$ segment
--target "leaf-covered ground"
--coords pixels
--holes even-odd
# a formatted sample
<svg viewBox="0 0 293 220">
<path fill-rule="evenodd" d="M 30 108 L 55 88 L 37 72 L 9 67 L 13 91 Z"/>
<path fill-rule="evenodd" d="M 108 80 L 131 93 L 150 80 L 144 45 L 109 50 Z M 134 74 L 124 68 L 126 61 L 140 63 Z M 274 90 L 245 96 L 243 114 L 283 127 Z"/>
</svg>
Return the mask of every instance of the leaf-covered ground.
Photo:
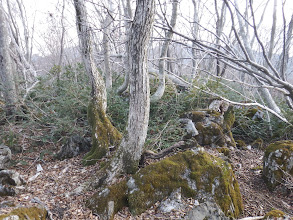
<svg viewBox="0 0 293 220">
<path fill-rule="evenodd" d="M 99 219 L 91 211 L 84 206 L 84 202 L 93 192 L 78 192 L 78 188 L 93 177 L 99 168 L 98 164 L 93 166 L 83 167 L 81 163 L 82 156 L 62 161 L 54 160 L 52 156 L 48 154 L 42 155 L 36 152 L 30 153 L 23 153 L 15 155 L 13 160 L 19 162 L 11 168 L 17 170 L 23 177 L 27 183 L 24 187 L 19 189 L 20 193 L 13 197 L 0 197 L 0 213 L 6 213 L 15 207 L 7 207 L 7 204 L 18 206 L 28 206 L 37 205 L 36 201 L 46 205 L 51 214 L 52 219 Z M 233 164 L 235 173 L 239 182 L 245 207 L 242 217 L 255 216 L 261 216 L 272 209 L 277 208 L 293 216 L 293 195 L 286 195 L 279 190 L 272 192 L 268 191 L 261 177 L 261 170 L 257 169 L 262 165 L 262 152 L 258 150 L 253 149 L 251 150 L 232 150 L 230 159 Z M 194 202 L 192 199 L 183 199 L 187 206 L 186 210 L 179 210 L 169 213 L 161 213 L 158 207 L 159 203 L 155 204 L 154 207 L 144 213 L 140 216 L 132 217 L 127 208 L 116 214 L 115 219 L 183 219 L 187 211 L 191 209 Z M 33 179 L 37 172 L 38 163 L 43 169 L 37 177 Z M 212 149 L 207 149 L 210 153 L 218 155 L 216 151 Z"/>
</svg>

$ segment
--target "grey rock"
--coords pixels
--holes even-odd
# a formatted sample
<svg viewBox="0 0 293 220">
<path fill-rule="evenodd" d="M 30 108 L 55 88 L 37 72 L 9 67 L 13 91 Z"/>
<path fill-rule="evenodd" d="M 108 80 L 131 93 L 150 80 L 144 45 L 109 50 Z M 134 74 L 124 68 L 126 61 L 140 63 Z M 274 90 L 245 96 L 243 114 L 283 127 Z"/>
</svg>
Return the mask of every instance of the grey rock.
<svg viewBox="0 0 293 220">
<path fill-rule="evenodd" d="M 197 206 L 190 211 L 185 219 L 192 220 L 229 220 L 229 218 L 225 216 L 225 215 L 219 207 L 215 203 L 211 202 L 205 202 Z"/>
<path fill-rule="evenodd" d="M 11 159 L 11 151 L 9 147 L 2 144 L 0 146 L 0 170 L 5 169 L 6 169 Z"/>
<path fill-rule="evenodd" d="M 169 197 L 161 202 L 159 208 L 162 212 L 167 213 L 171 212 L 171 211 L 183 209 L 187 206 L 182 203 L 181 194 L 181 187 L 176 190 L 173 191 Z"/>
<path fill-rule="evenodd" d="M 1 170 L 0 173 L 0 196 L 13 196 L 16 194 L 16 190 L 15 186 L 20 186 L 24 184 L 25 184 L 25 182 L 21 177 L 18 172 L 11 170 Z"/>
<path fill-rule="evenodd" d="M 71 158 L 76 156 L 84 152 L 88 152 L 90 149 L 91 148 L 91 144 L 89 140 L 85 138 L 81 137 L 77 135 L 73 135 L 75 136 L 70 137 L 65 145 L 62 146 L 60 150 L 56 155 L 55 157 L 60 160 L 63 160 L 67 158 Z"/>
<path fill-rule="evenodd" d="M 3 185 L 22 186 L 21 185 L 25 184 L 25 182 L 22 178 L 19 173 L 13 170 L 1 170 L 0 173 L 0 184 Z"/>
</svg>

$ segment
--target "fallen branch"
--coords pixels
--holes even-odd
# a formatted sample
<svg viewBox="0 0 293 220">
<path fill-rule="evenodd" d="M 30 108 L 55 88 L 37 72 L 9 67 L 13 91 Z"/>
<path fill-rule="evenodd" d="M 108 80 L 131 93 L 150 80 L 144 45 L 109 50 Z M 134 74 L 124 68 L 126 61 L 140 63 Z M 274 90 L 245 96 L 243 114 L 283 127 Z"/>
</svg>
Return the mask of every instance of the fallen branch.
<svg viewBox="0 0 293 220">
<path fill-rule="evenodd" d="M 142 166 L 144 165 L 146 160 L 149 159 L 160 159 L 174 152 L 178 149 L 183 150 L 189 149 L 194 147 L 198 145 L 195 141 L 191 143 L 189 143 L 185 141 L 179 141 L 170 147 L 163 150 L 158 153 L 154 153 L 153 151 L 148 150 L 144 151 L 141 157 L 140 164 Z"/>
</svg>

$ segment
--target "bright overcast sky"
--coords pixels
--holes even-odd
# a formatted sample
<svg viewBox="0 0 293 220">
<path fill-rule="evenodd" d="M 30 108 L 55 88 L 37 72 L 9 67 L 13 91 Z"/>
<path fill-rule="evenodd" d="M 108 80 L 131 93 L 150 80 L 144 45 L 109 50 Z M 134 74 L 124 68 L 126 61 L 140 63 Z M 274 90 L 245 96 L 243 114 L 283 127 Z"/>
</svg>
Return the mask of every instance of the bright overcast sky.
<svg viewBox="0 0 293 220">
<path fill-rule="evenodd" d="M 42 39 L 41 32 L 45 33 L 48 29 L 48 20 L 50 12 L 54 17 L 59 17 L 61 13 L 61 7 L 63 3 L 63 0 L 23 0 L 27 13 L 29 20 L 31 26 L 35 15 L 35 33 L 36 31 L 35 39 L 41 44 Z M 75 22 L 73 7 L 73 0 L 66 0 L 67 26 L 67 32 L 70 33 L 70 36 L 75 36 Z M 190 0 L 181 0 L 180 6 L 181 12 L 184 16 L 191 18 L 193 17 L 193 6 Z M 267 16 L 264 20 L 264 24 L 269 28 L 271 27 L 272 15 L 272 9 L 274 0 L 270 0 L 269 6 L 266 11 L 268 11 Z M 285 11 L 287 22 L 288 22 L 293 12 L 293 0 L 287 0 L 286 3 Z M 254 0 L 255 10 L 257 5 L 264 5 L 267 0 Z M 278 12 L 277 22 L 281 25 L 282 23 L 282 18 L 281 9 Z M 242 3 L 243 5 L 244 0 L 238 0 L 240 7 Z M 96 0 L 97 4 L 107 0 Z M 279 7 L 282 1 L 278 0 Z M 208 10 L 214 11 L 214 9 L 212 8 Z M 56 7 L 58 3 L 59 3 L 59 7 Z M 259 10 L 256 12 L 260 12 L 263 10 Z M 59 12 L 56 12 L 58 8 Z"/>
</svg>

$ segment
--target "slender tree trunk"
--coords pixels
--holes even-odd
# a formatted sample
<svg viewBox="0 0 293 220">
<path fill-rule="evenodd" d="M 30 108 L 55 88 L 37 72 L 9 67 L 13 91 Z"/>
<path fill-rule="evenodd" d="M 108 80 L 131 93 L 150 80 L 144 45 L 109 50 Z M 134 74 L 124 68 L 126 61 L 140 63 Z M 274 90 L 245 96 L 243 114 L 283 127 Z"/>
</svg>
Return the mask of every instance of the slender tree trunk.
<svg viewBox="0 0 293 220">
<path fill-rule="evenodd" d="M 167 55 L 168 47 L 172 39 L 173 33 L 172 31 L 167 31 L 166 34 L 166 38 L 164 42 L 162 47 L 161 52 L 159 63 L 159 85 L 156 91 L 152 96 L 151 98 L 151 102 L 155 102 L 159 101 L 162 97 L 164 93 L 165 89 L 165 66 L 166 64 L 165 59 Z M 173 0 L 172 3 L 172 14 L 171 18 L 170 27 L 172 29 L 174 28 L 176 24 L 177 16 L 178 0 Z"/>
<path fill-rule="evenodd" d="M 111 90 L 112 88 L 112 73 L 110 68 L 109 53 L 109 41 L 110 27 L 112 18 L 111 18 L 110 14 L 107 14 L 105 19 L 103 23 L 104 26 L 103 31 L 103 41 L 104 59 L 104 69 L 106 84 L 106 88 L 107 90 Z M 109 1 L 109 11 L 112 11 L 112 3 L 113 2 Z"/>
<path fill-rule="evenodd" d="M 6 115 L 10 117 L 14 114 L 16 107 L 17 98 L 15 85 L 14 82 L 13 70 L 9 50 L 9 43 L 8 30 L 7 23 L 4 10 L 3 7 L 2 0 L 0 2 L 0 73 L 1 85 L 4 98 L 5 102 L 5 107 Z"/>
<path fill-rule="evenodd" d="M 200 2 L 200 0 L 192 0 L 194 11 L 193 27 L 192 34 L 194 39 L 197 39 L 198 37 L 199 27 L 198 23 L 199 23 L 198 9 Z M 196 49 L 196 44 L 193 40 L 192 45 L 192 74 L 194 78 L 196 75 L 197 64 Z"/>
<path fill-rule="evenodd" d="M 123 84 L 118 88 L 117 93 L 121 95 L 128 87 L 129 83 L 129 75 L 130 69 L 129 58 L 130 54 L 129 50 L 129 46 L 127 43 L 125 46 L 126 51 L 126 55 L 124 58 L 125 73 L 124 80 Z M 129 33 L 130 35 L 130 19 L 132 19 L 132 12 L 131 7 L 130 0 L 122 0 L 123 7 L 124 11 L 125 21 L 124 23 L 126 28 L 126 41 L 128 42 L 130 38 Z"/>
<path fill-rule="evenodd" d="M 74 0 L 74 4 L 76 13 L 77 27 L 81 52 L 83 60 L 86 70 L 90 77 L 92 86 L 92 99 L 89 105 L 88 110 L 88 116 L 89 122 L 92 128 L 92 139 L 93 145 L 90 152 L 85 156 L 84 160 L 84 164 L 93 164 L 99 159 L 103 157 L 108 151 L 110 146 L 116 146 L 120 143 L 121 135 L 114 126 L 110 122 L 106 115 L 106 107 L 107 103 L 106 96 L 106 90 L 103 78 L 99 73 L 94 63 L 92 55 L 91 36 L 91 32 L 89 24 L 87 20 L 87 16 L 86 9 L 84 4 L 84 0 Z"/>
<path fill-rule="evenodd" d="M 124 172 L 129 173 L 133 173 L 138 169 L 138 165 L 140 160 L 146 137 L 149 119 L 150 100 L 149 77 L 148 78 L 147 62 L 148 48 L 149 40 L 153 23 L 155 6 L 154 0 L 137 0 L 135 15 L 130 29 L 129 48 L 131 56 L 129 58 L 129 63 L 131 67 L 129 80 L 130 84 L 130 97 L 129 112 L 127 130 L 117 151 L 111 162 L 102 170 L 98 174 L 96 181 L 93 185 L 111 184 L 115 179 L 119 173 Z"/>
</svg>

